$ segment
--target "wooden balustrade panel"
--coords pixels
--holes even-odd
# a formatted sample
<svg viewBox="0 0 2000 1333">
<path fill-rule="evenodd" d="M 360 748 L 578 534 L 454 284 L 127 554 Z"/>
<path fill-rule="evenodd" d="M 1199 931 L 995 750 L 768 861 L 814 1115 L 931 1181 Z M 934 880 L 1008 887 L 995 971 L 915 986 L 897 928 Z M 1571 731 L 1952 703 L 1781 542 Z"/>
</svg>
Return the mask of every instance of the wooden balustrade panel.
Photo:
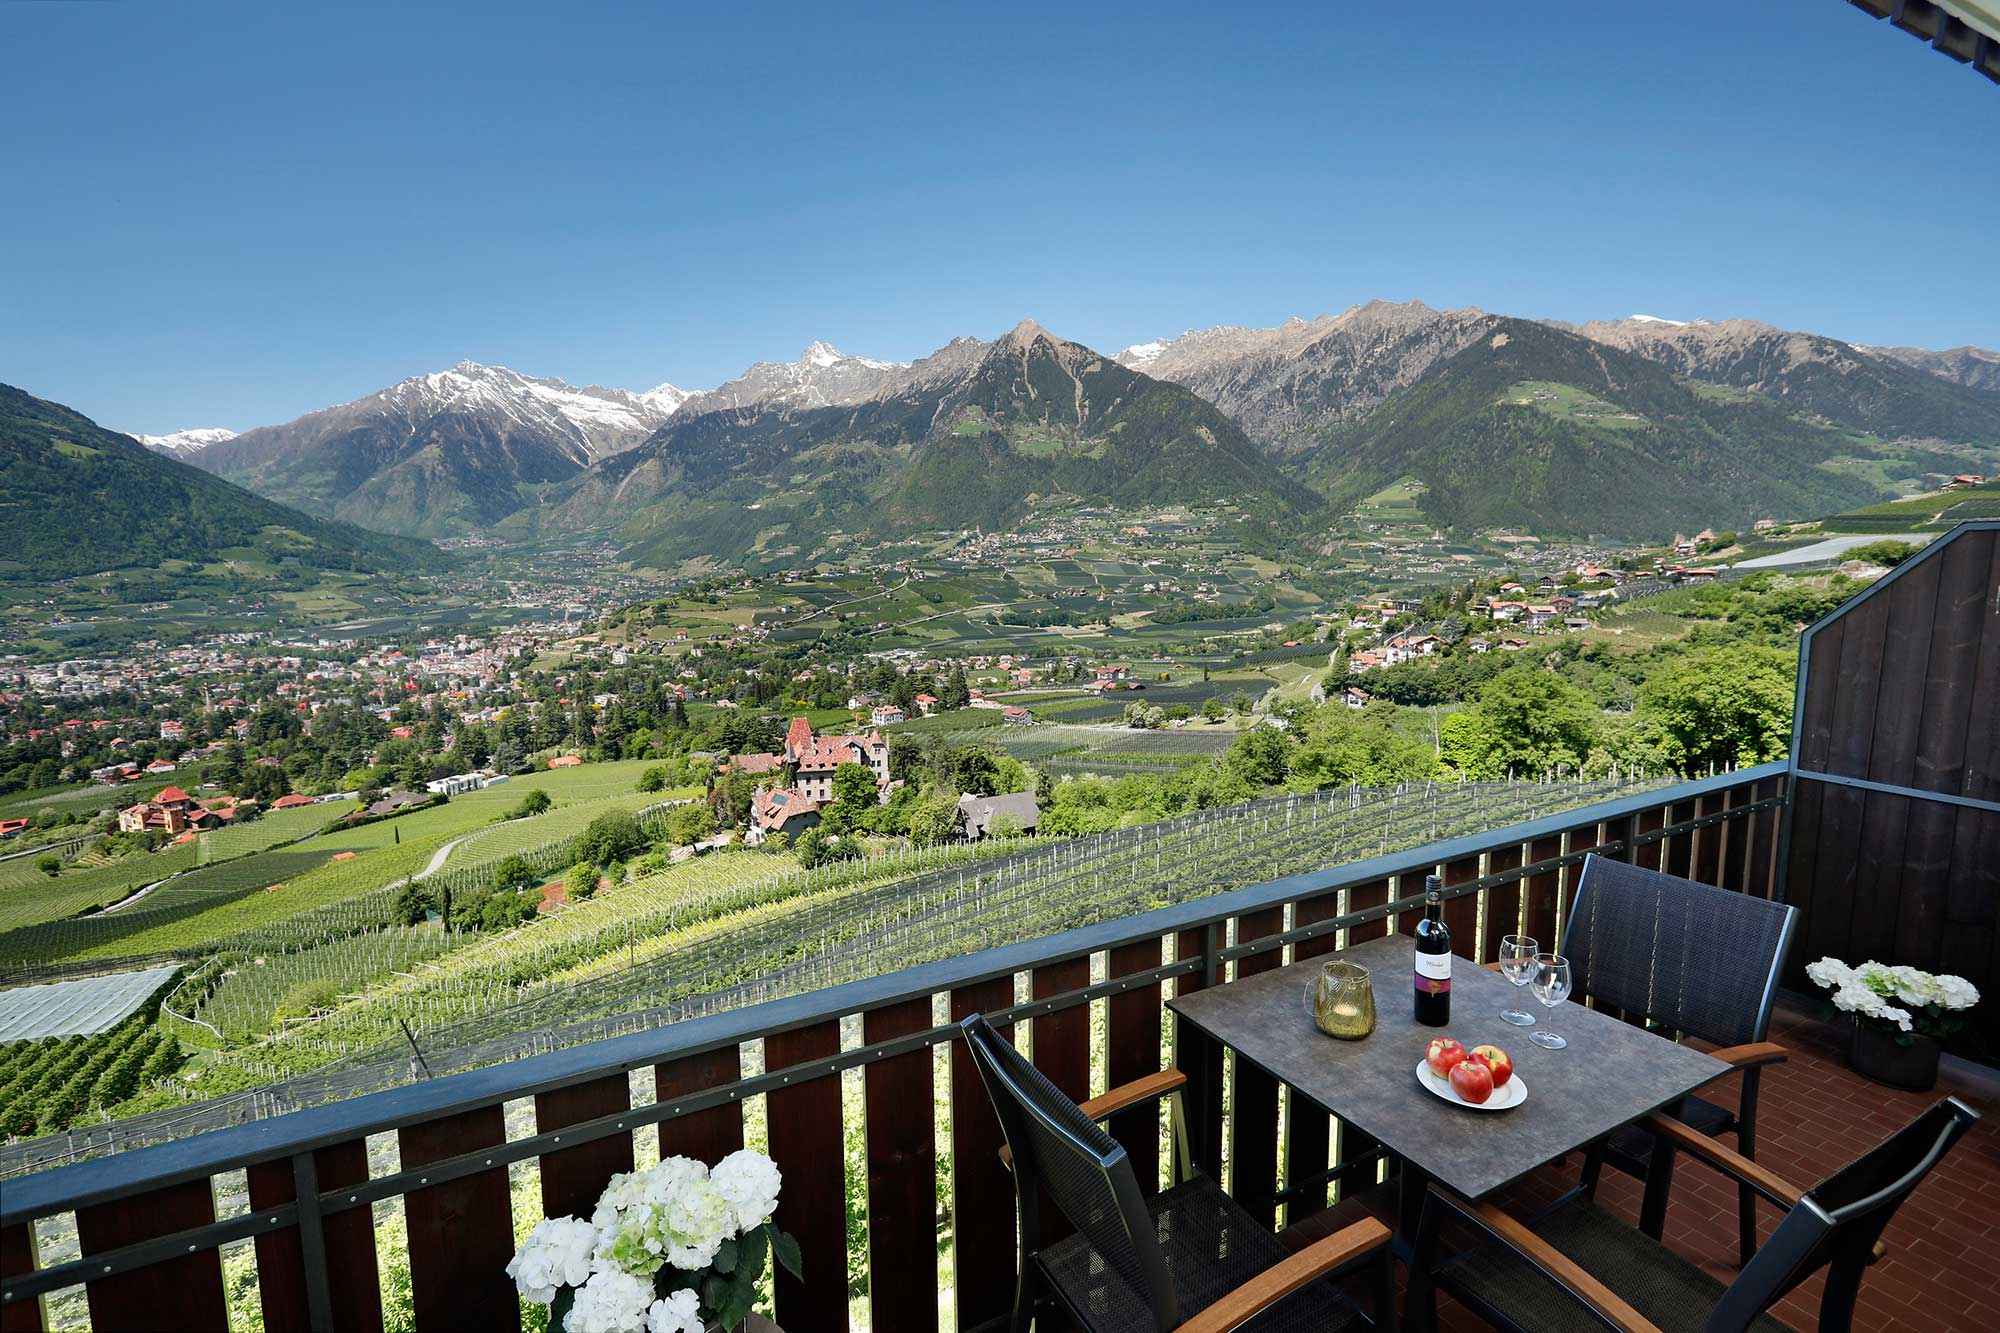
<svg viewBox="0 0 2000 1333">
<path fill-rule="evenodd" d="M 1752 817 L 1739 811 L 1753 803 L 1753 784 L 1743 784 L 1729 789 L 1723 795 L 1723 807 L 1729 814 L 1714 830 L 1717 862 L 1714 883 L 1737 892 L 1745 891 L 1748 850 L 1753 830 Z"/>
<path fill-rule="evenodd" d="M 1524 931 L 1544 949 L 1556 949 L 1560 938 L 1558 912 L 1563 872 L 1561 868 L 1540 871 L 1522 881 L 1522 893 L 1525 899 Z M 1554 834 L 1535 840 L 1528 848 L 1529 863 L 1536 864 L 1561 858 L 1568 835 Z"/>
<path fill-rule="evenodd" d="M 414 1188 L 405 1195 L 414 1320 L 417 1329 L 477 1328 L 483 1330 L 518 1330 L 520 1310 L 516 1288 L 504 1271 L 515 1250 L 507 1169 L 498 1167 L 437 1185 Z M 497 1105 L 404 1127 L 398 1131 L 402 1170 L 409 1172 L 430 1163 L 506 1143 L 503 1108 Z"/>
<path fill-rule="evenodd" d="M 1286 1176 L 1288 1187 L 1296 1187 L 1303 1178 L 1325 1170 L 1329 1166 L 1333 1121 L 1325 1111 L 1287 1087 L 1282 1090 L 1286 1108 Z M 1299 928 L 1335 919 L 1340 913 L 1339 893 L 1328 893 L 1294 903 L 1293 926 Z M 1323 1185 L 1293 1197 L 1285 1206 L 1283 1224 L 1291 1226 L 1326 1208 L 1327 1188 Z M 1321 935 L 1297 942 L 1293 947 L 1294 962 L 1309 960 L 1335 951 L 1338 934 L 1331 930 Z"/>
<path fill-rule="evenodd" d="M 1641 842 L 1639 839 L 1664 827 L 1667 821 L 1665 808 L 1655 807 L 1638 813 L 1632 822 L 1632 832 L 1628 835 L 1635 841 L 1631 861 L 1648 869 L 1661 870 L 1664 849 L 1663 840 L 1656 838 Z"/>
<path fill-rule="evenodd" d="M 1276 1223 L 1274 1196 L 1278 1187 L 1279 1136 L 1278 1083 L 1272 1076 L 1240 1059 L 1235 1060 L 1230 1123 L 1231 1162 L 1230 1193 L 1264 1224 Z M 1284 932 L 1284 915 L 1282 905 L 1243 914 L 1237 918 L 1237 943 L 1246 944 Z M 1239 958 L 1235 964 L 1237 978 L 1247 978 L 1277 969 L 1283 965 L 1282 949 L 1274 948 L 1266 952 Z"/>
<path fill-rule="evenodd" d="M 1174 1029 L 1175 1063 L 1191 1082 L 1184 1095 L 1190 1154 L 1195 1165 L 1220 1180 L 1222 1115 L 1222 1060 L 1219 1046 L 1192 1025 L 1176 1017 Z M 1180 931 L 1176 937 L 1176 959 L 1185 960 L 1200 958 L 1215 932 L 1211 927 Z M 1200 971 L 1176 978 L 1176 994 L 1186 994 L 1202 989 L 1208 982 Z"/>
<path fill-rule="evenodd" d="M 87 1283 L 86 1292 L 91 1324 L 95 1330 L 156 1330 L 160 1333 L 206 1333 L 227 1327 L 227 1314 L 219 1252 L 213 1248 Z M 81 1253 L 86 1257 L 176 1232 L 206 1225 L 216 1220 L 211 1182 L 205 1178 L 81 1208 L 76 1213 Z"/>
<path fill-rule="evenodd" d="M 1089 1006 L 1077 1004 L 1065 1009 L 1034 1017 L 1031 1030 L 1033 1063 L 1059 1090 L 1079 1103 L 1090 1096 Z M 1089 983 L 1089 960 L 1088 956 L 1049 964 L 1034 970 L 1030 979 L 1030 996 L 1038 1000 L 1085 988 Z M 1041 1244 L 1047 1246 L 1068 1235 L 1073 1229 L 1045 1193 L 1040 1206 Z"/>
<path fill-rule="evenodd" d="M 952 1224 L 958 1327 L 970 1328 L 1003 1316 L 1011 1309 L 1016 1275 L 1017 1207 L 1013 1179 L 998 1157 L 1005 1136 L 966 1042 L 956 1039 L 951 1045 L 951 1124 Z M 949 1009 L 954 1022 L 977 1013 L 990 1014 L 1013 1006 L 1014 978 L 1003 977 L 952 991 Z M 1004 1037 L 1011 1031 L 1007 1025 L 995 1025 Z"/>
<path fill-rule="evenodd" d="M 1350 888 L 1347 893 L 1347 912 L 1354 913 L 1381 906 L 1390 900 L 1394 880 L 1386 878 Z M 1389 922 L 1385 919 L 1348 927 L 1345 932 L 1346 943 L 1355 944 L 1382 937 L 1390 931 Z"/>
<path fill-rule="evenodd" d="M 1114 1088 L 1159 1071 L 1162 1064 L 1161 1033 L 1161 985 L 1155 979 L 1112 994 L 1107 1000 L 1107 1084 Z M 1158 1103 L 1151 1103 L 1114 1118 L 1107 1128 L 1126 1150 L 1142 1193 L 1150 1196 L 1157 1191 L 1159 1175 Z M 1162 942 L 1156 938 L 1109 950 L 1106 976 L 1111 979 L 1152 971 L 1162 964 Z"/>
<path fill-rule="evenodd" d="M 1692 845 L 1687 877 L 1702 883 L 1714 885 L 1719 883 L 1720 849 L 1727 821 L 1706 826 L 1696 831 L 1692 838 Z M 1706 818 L 1720 813 L 1726 808 L 1729 792 L 1721 792 L 1702 797 L 1695 804 L 1696 818 Z"/>
<path fill-rule="evenodd" d="M 1480 961 L 1479 919 L 1481 894 L 1476 892 L 1444 900 L 1441 918 L 1451 933 L 1454 953 L 1462 959 Z M 1443 866 L 1441 876 L 1446 891 L 1480 879 L 1480 857 L 1474 854 Z M 1412 913 L 1412 932 L 1419 913 Z"/>
<path fill-rule="evenodd" d="M 1778 855 L 1784 807 L 1775 805 L 1751 815 L 1748 855 L 1749 891 L 1767 899 L 1776 897 L 1778 885 Z M 1777 798 L 1784 791 L 1784 779 L 1775 777 L 1760 781 L 1750 789 L 1753 802 Z"/>
<path fill-rule="evenodd" d="M 544 1217 L 589 1217 L 611 1176 L 632 1171 L 634 1164 L 633 1138 L 628 1132 L 546 1152 L 539 1161 Z M 538 1133 L 553 1133 L 568 1126 L 632 1110 L 628 1075 L 620 1073 L 535 1095 L 536 1122 Z"/>
<path fill-rule="evenodd" d="M 0 1228 L 0 1278 L 18 1278 L 32 1273 L 36 1267 L 34 1237 L 30 1226 L 24 1223 Z M 34 1298 L 12 1301 L 0 1306 L 0 1333 L 41 1333 L 44 1328 L 41 1299 Z"/>
<path fill-rule="evenodd" d="M 1695 832 L 1685 832 L 1671 836 L 1663 841 L 1662 867 L 1666 872 L 1682 878 L 1690 878 L 1695 836 Z M 1672 805 L 1666 813 L 1666 823 L 1670 826 L 1686 823 L 1694 819 L 1699 811 L 1695 801 L 1684 801 Z"/>
<path fill-rule="evenodd" d="M 711 1164 L 743 1147 L 743 1109 L 740 1102 L 732 1101 L 659 1123 L 659 1149 L 662 1158 L 677 1155 L 691 1157 Z M 730 1045 L 655 1066 L 655 1096 L 661 1103 L 737 1082 L 742 1078 L 741 1051 L 736 1045 Z"/>
<path fill-rule="evenodd" d="M 1484 963 L 1499 959 L 1501 942 L 1505 936 L 1520 933 L 1523 894 L 1520 879 L 1514 879 L 1488 887 L 1484 894 L 1485 905 L 1480 958 Z M 1496 876 L 1518 869 L 1523 863 L 1521 846 L 1508 844 L 1488 852 L 1486 872 L 1488 876 Z"/>
<path fill-rule="evenodd" d="M 358 1333 L 380 1333 L 383 1325 L 372 1210 L 358 1207 L 321 1217 L 331 1311 L 336 1329 Z M 266 1333 L 303 1333 L 311 1327 L 303 1249 L 297 1227 L 258 1236 L 255 1241 L 259 1293 Z M 365 1182 L 369 1178 L 365 1141 L 358 1139 L 316 1150 L 313 1165 L 320 1193 Z M 248 1194 L 253 1211 L 290 1202 L 296 1198 L 294 1164 L 290 1157 L 252 1165 L 247 1172 Z"/>
<path fill-rule="evenodd" d="M 846 1216 L 841 1082 L 838 1074 L 826 1074 L 774 1090 L 766 1097 L 770 1151 L 784 1178 L 775 1223 L 799 1242 L 804 1276 L 797 1279 L 780 1267 L 775 1277 L 776 1321 L 789 1333 L 829 1333 L 847 1328 Z M 835 1057 L 841 1049 L 837 1022 L 829 1021 L 773 1034 L 765 1039 L 766 1071 Z"/>
<path fill-rule="evenodd" d="M 873 1329 L 935 1330 L 938 1318 L 937 1223 L 933 1059 L 930 1047 L 926 1047 L 869 1064 L 864 1070 L 866 1147 L 869 1301 Z M 863 1040 L 870 1045 L 932 1028 L 932 1001 L 926 996 L 867 1012 L 863 1018 Z"/>
</svg>

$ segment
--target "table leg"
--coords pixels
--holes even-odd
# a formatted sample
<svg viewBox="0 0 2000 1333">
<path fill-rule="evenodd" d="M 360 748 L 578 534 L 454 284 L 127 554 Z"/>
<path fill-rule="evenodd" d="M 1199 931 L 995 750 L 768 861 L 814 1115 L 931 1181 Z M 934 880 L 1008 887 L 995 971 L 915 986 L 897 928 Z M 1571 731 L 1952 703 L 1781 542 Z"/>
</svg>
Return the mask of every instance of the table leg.
<svg viewBox="0 0 2000 1333">
<path fill-rule="evenodd" d="M 1407 1260 L 1411 1257 L 1418 1230 L 1423 1205 L 1431 1177 L 1407 1159 L 1399 1157 L 1397 1169 L 1398 1188 L 1397 1199 L 1397 1225 L 1393 1245 L 1399 1255 Z"/>
</svg>

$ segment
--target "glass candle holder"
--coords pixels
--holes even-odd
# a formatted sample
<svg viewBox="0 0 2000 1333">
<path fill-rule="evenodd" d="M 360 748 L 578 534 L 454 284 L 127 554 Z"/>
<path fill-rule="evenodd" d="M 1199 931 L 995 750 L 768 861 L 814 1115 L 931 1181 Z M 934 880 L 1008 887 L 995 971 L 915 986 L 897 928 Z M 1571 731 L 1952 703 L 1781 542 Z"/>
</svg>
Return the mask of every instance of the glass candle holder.
<svg viewBox="0 0 2000 1333">
<path fill-rule="evenodd" d="M 1319 1030 L 1327 1035 L 1344 1040 L 1359 1040 L 1372 1034 L 1376 1027 L 1376 1013 L 1373 989 L 1367 969 L 1353 962 L 1333 961 L 1322 965 L 1318 975 L 1308 982 L 1304 995 L 1306 1009 Z"/>
</svg>

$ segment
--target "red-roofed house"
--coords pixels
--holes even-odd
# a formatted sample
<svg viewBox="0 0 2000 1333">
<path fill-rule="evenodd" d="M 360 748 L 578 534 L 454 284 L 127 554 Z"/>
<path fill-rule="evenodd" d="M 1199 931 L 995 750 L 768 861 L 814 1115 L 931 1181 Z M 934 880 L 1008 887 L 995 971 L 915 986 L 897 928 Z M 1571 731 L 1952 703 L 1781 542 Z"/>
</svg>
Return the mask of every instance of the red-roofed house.
<svg viewBox="0 0 2000 1333">
<path fill-rule="evenodd" d="M 757 846 L 774 834 L 783 833 L 794 838 L 820 822 L 819 804 L 795 789 L 785 788 L 770 790 L 760 787 L 753 795 L 745 841 L 747 845 Z"/>
<path fill-rule="evenodd" d="M 277 810 L 298 808 L 311 805 L 315 803 L 311 797 L 294 793 L 277 798 L 272 804 L 272 809 Z"/>
</svg>

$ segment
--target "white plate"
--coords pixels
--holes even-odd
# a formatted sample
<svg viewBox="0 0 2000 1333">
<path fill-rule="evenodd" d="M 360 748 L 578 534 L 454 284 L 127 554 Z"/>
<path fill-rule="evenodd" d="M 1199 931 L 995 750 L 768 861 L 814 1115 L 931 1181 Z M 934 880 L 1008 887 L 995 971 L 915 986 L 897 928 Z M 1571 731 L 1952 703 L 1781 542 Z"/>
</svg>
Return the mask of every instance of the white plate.
<svg viewBox="0 0 2000 1333">
<path fill-rule="evenodd" d="M 1450 1085 L 1448 1079 L 1440 1079 L 1430 1069 L 1427 1060 L 1420 1060 L 1416 1068 L 1416 1074 L 1421 1085 L 1434 1094 L 1447 1101 L 1464 1108 L 1484 1112 L 1507 1110 L 1520 1105 L 1526 1100 L 1528 1090 L 1517 1071 L 1504 1087 L 1497 1088 L 1486 1102 L 1478 1104 L 1469 1102 L 1460 1097 Z"/>
</svg>

